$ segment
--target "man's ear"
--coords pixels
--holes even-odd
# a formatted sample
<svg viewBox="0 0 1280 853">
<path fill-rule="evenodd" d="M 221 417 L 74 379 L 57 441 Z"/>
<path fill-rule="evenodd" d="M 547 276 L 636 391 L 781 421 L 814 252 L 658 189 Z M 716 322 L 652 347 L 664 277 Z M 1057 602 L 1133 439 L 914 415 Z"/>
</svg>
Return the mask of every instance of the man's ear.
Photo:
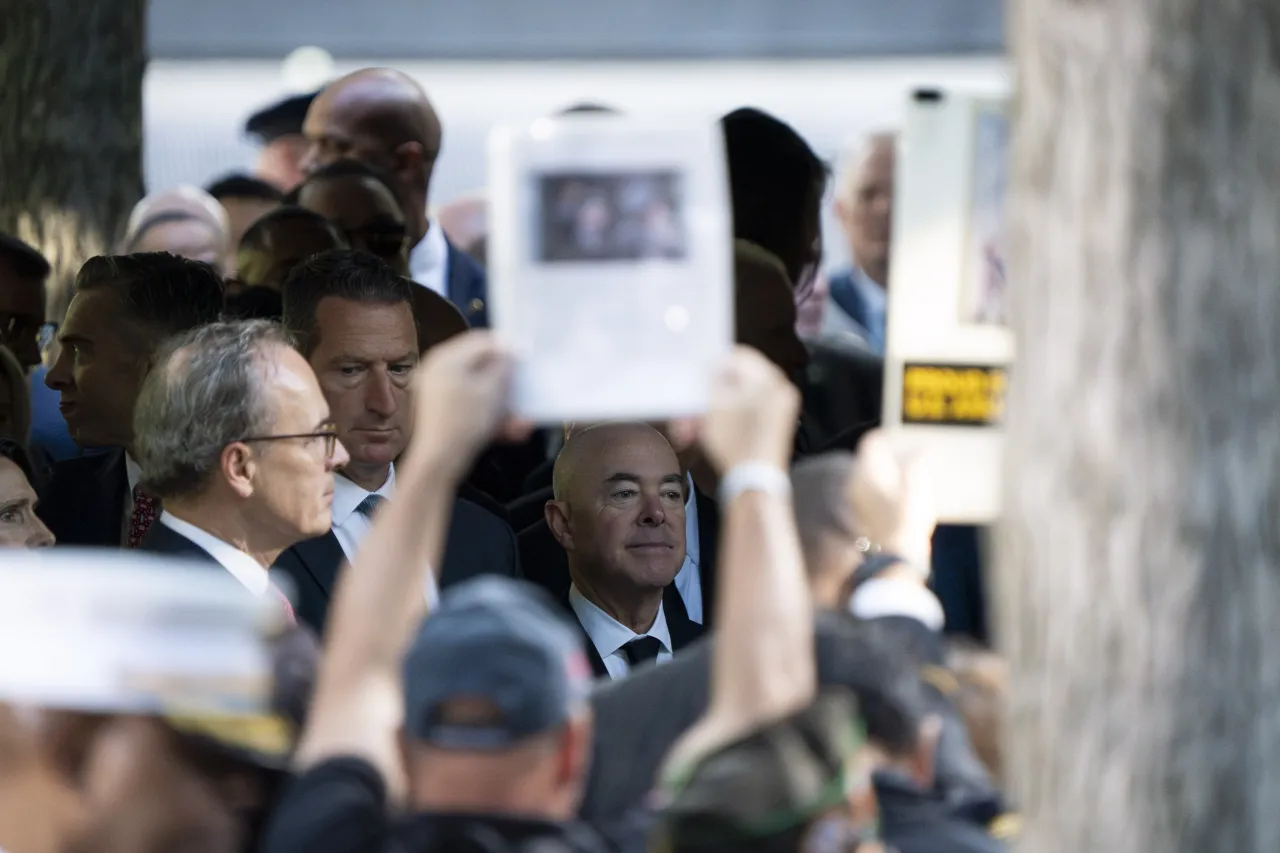
<svg viewBox="0 0 1280 853">
<path fill-rule="evenodd" d="M 941 717 L 935 714 L 930 714 L 925 717 L 920 726 L 916 747 L 910 759 L 911 776 L 921 790 L 929 790 L 933 788 L 935 777 L 935 760 L 943 724 Z"/>
<path fill-rule="evenodd" d="M 258 465 L 249 446 L 241 442 L 232 442 L 224 448 L 219 458 L 221 475 L 235 493 L 244 500 L 253 495 L 254 487 L 253 481 Z"/>
<path fill-rule="evenodd" d="M 544 518 L 553 536 L 564 550 L 571 551 L 574 547 L 573 535 L 570 529 L 569 518 L 569 509 L 567 503 L 562 501 L 550 500 L 544 506 Z"/>
</svg>

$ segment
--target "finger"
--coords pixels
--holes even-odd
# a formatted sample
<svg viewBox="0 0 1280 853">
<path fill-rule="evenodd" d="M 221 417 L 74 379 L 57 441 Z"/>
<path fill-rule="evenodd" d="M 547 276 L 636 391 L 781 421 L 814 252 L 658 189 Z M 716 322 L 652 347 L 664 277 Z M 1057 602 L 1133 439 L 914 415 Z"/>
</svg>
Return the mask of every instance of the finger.
<svg viewBox="0 0 1280 853">
<path fill-rule="evenodd" d="M 697 441 L 700 423 L 698 418 L 678 418 L 670 421 L 666 426 L 666 433 L 673 450 L 677 453 L 681 453 L 694 445 Z"/>
</svg>

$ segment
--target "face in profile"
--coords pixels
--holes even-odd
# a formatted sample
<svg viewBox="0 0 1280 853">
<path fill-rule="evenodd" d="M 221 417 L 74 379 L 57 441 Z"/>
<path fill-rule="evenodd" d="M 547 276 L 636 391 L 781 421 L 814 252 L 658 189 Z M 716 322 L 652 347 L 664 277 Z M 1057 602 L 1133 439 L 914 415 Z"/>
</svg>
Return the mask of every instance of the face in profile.
<svg viewBox="0 0 1280 853">
<path fill-rule="evenodd" d="M 377 490 L 385 479 L 386 468 L 405 450 L 412 428 L 411 383 L 418 360 L 418 340 L 412 310 L 407 303 L 391 304 L 361 303 L 330 296 L 321 300 L 316 309 L 318 343 L 310 358 L 342 442 L 350 457 L 345 473 L 365 489 Z"/>
<path fill-rule="evenodd" d="M 6 457 L 0 457 L 0 548 L 7 547 L 29 548 L 46 547 L 54 544 L 54 538 L 50 531 L 36 515 L 37 496 L 22 470 L 16 463 Z"/>
<path fill-rule="evenodd" d="M 301 188 L 298 198 L 299 205 L 320 214 L 332 222 L 343 232 L 352 248 L 367 251 L 381 258 L 401 275 L 408 274 L 408 238 L 403 214 L 393 193 L 379 181 L 369 176 L 345 175 L 312 181 Z"/>
<path fill-rule="evenodd" d="M 266 371 L 263 393 L 271 410 L 272 436 L 310 436 L 252 443 L 257 462 L 252 475 L 256 516 L 277 547 L 284 548 L 303 540 L 324 534 L 330 529 L 334 469 L 348 462 L 342 443 L 314 435 L 331 428 L 329 409 L 311 368 L 293 349 L 274 345 L 270 350 L 271 368 Z"/>
<path fill-rule="evenodd" d="M 79 291 L 71 301 L 65 320 L 59 330 L 59 352 L 45 379 L 46 385 L 60 394 L 60 410 L 72 438 L 83 446 L 129 446 L 133 435 L 132 422 L 134 405 L 148 368 L 149 353 L 139 342 L 133 327 L 124 315 L 124 308 L 115 292 L 108 287 Z"/>
<path fill-rule="evenodd" d="M 645 424 L 600 426 L 582 431 L 574 439 L 580 445 L 568 491 L 548 507 L 548 521 L 559 542 L 570 555 L 570 563 L 614 588 L 656 589 L 672 583 L 685 558 L 685 481 L 675 454 L 661 434 Z"/>
</svg>

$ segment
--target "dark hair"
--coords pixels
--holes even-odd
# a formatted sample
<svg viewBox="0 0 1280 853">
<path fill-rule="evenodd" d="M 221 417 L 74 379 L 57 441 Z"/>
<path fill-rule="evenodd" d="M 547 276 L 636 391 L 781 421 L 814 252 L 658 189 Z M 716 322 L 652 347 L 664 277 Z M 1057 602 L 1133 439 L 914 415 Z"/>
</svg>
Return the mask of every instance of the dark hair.
<svg viewBox="0 0 1280 853">
<path fill-rule="evenodd" d="M 356 302 L 389 305 L 401 303 L 413 308 L 413 283 L 401 277 L 385 262 L 371 253 L 355 250 L 333 250 L 316 255 L 295 267 L 283 285 L 283 325 L 296 341 L 300 352 L 308 358 L 320 341 L 316 317 L 317 307 L 323 298 L 331 296 Z"/>
<path fill-rule="evenodd" d="M 843 687 L 854 693 L 869 738 L 896 757 L 911 754 L 917 746 L 920 727 L 929 711 L 928 696 L 915 661 L 891 629 L 875 621 L 863 621 L 843 613 L 827 613 L 820 618 L 830 622 L 831 631 L 818 631 L 816 653 L 819 681 L 821 685 Z"/>
<path fill-rule="evenodd" d="M 165 252 L 151 252 L 122 255 L 97 256 L 89 259 L 77 273 L 75 285 L 76 293 L 109 288 L 118 295 L 127 319 L 145 333 L 141 343 L 151 352 L 166 338 L 217 321 L 223 305 L 223 284 L 219 275 L 209 264 L 184 258 Z M 122 336 L 131 337 L 126 330 L 119 330 Z"/>
<path fill-rule="evenodd" d="M 334 239 L 334 247 L 346 247 L 346 240 L 339 229 L 330 221 L 316 212 L 292 205 L 284 205 L 266 213 L 253 222 L 245 232 L 238 247 L 238 251 L 266 251 L 267 233 L 272 228 L 289 222 L 305 222 L 329 233 Z"/>
<path fill-rule="evenodd" d="M 276 187 L 262 180 L 243 173 L 231 173 L 207 185 L 206 192 L 220 202 L 228 198 L 247 198 L 278 202 L 282 201 L 284 194 Z"/>
<path fill-rule="evenodd" d="M 346 177 L 370 178 L 384 186 L 399 205 L 400 197 L 394 177 L 384 169 L 362 161 L 344 157 L 329 164 L 308 175 L 298 187 L 291 191 L 288 198 L 291 204 L 297 204 L 303 188 L 320 181 Z"/>
<path fill-rule="evenodd" d="M 31 456 L 23 443 L 16 438 L 5 434 L 0 434 L 0 458 L 7 459 L 14 463 L 22 472 L 31 486 L 38 490 L 42 483 L 42 479 L 33 464 Z"/>
<path fill-rule="evenodd" d="M 734 236 L 757 244 L 779 257 L 784 262 L 793 287 L 797 284 L 805 266 L 814 260 L 812 240 L 818 225 L 818 214 L 829 173 L 826 165 L 792 127 L 765 112 L 752 108 L 740 108 L 720 119 L 725 141 L 731 195 Z"/>
<path fill-rule="evenodd" d="M 0 258 L 4 258 L 13 266 L 14 270 L 20 277 L 38 279 L 42 281 L 50 275 L 51 267 L 47 260 L 33 247 L 13 236 L 0 232 Z"/>
<path fill-rule="evenodd" d="M 239 292 L 227 296 L 223 313 L 224 320 L 271 320 L 277 322 L 281 321 L 283 310 L 282 296 L 279 291 L 267 286 L 248 286 Z"/>
</svg>

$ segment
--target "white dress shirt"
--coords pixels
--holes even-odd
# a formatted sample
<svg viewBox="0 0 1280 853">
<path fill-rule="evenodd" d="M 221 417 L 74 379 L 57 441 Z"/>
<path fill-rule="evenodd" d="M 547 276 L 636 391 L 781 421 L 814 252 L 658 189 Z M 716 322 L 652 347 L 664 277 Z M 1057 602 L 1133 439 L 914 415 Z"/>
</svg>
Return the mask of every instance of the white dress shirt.
<svg viewBox="0 0 1280 853">
<path fill-rule="evenodd" d="M 699 568 L 700 552 L 700 545 L 696 493 L 691 474 L 687 475 L 688 491 L 689 496 L 685 504 L 686 518 L 686 554 L 683 564 L 674 581 L 686 609 L 689 619 L 699 625 L 703 624 L 703 603 Z"/>
<path fill-rule="evenodd" d="M 353 561 L 360 545 L 371 528 L 373 519 L 357 511 L 360 504 L 371 494 L 376 494 L 385 499 L 391 499 L 395 489 L 395 468 L 391 464 L 387 478 L 383 485 L 374 492 L 367 491 L 339 473 L 335 475 L 332 508 L 332 531 L 349 563 Z M 429 574 L 425 591 L 429 606 L 434 606 L 438 599 L 437 585 L 433 574 Z"/>
<path fill-rule="evenodd" d="M 263 596 L 270 586 L 268 572 L 255 558 L 231 544 L 194 525 L 163 511 L 157 521 L 203 549 L 250 592 L 257 596 Z"/>
<path fill-rule="evenodd" d="M 853 615 L 863 619 L 872 619 L 890 616 L 914 618 L 932 631 L 942 631 L 946 619 L 943 609 L 935 594 L 922 584 L 908 579 L 892 578 L 872 578 L 859 586 L 849 602 L 849 610 Z"/>
<path fill-rule="evenodd" d="M 584 597 L 572 584 L 569 593 L 569 603 L 584 630 L 603 661 L 611 679 L 620 679 L 628 673 L 630 664 L 621 647 L 640 636 L 652 636 L 662 644 L 656 659 L 660 663 L 670 660 L 673 652 L 672 643 L 663 609 L 660 605 L 655 621 L 646 634 L 638 634 L 616 620 Z"/>
<path fill-rule="evenodd" d="M 427 234 L 410 250 L 409 261 L 410 277 L 419 285 L 426 287 L 440 295 L 448 299 L 448 246 L 445 234 L 439 224 L 433 220 L 429 220 Z"/>
</svg>

